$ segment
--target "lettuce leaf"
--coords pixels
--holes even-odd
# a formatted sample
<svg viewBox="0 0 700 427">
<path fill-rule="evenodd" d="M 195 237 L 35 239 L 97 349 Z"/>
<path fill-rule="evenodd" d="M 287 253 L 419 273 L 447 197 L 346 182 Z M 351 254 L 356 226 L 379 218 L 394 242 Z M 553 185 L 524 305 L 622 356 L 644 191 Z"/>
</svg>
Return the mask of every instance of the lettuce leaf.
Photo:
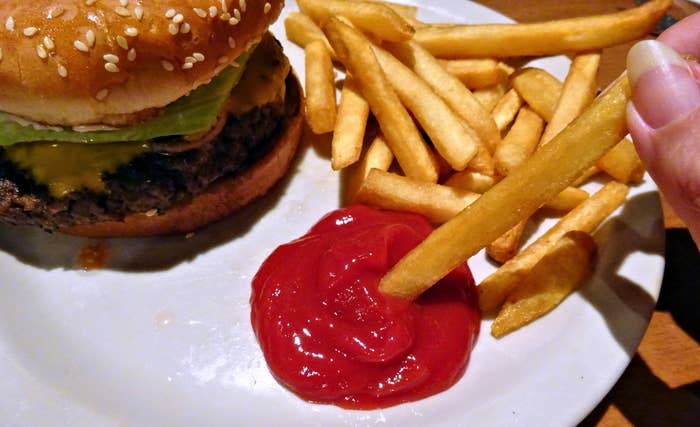
<svg viewBox="0 0 700 427">
<path fill-rule="evenodd" d="M 212 79 L 210 83 L 199 87 L 186 96 L 166 106 L 162 114 L 157 117 L 131 127 L 112 130 L 85 132 L 78 132 L 68 128 L 59 131 L 52 129 L 36 129 L 31 125 L 21 125 L 4 114 L 0 112 L 0 146 L 9 146 L 20 142 L 51 141 L 82 143 L 102 143 L 136 141 L 143 141 L 165 136 L 186 135 L 207 131 L 216 123 L 217 117 L 232 90 L 241 78 L 252 49 L 237 58 L 238 67 L 228 67 Z"/>
</svg>

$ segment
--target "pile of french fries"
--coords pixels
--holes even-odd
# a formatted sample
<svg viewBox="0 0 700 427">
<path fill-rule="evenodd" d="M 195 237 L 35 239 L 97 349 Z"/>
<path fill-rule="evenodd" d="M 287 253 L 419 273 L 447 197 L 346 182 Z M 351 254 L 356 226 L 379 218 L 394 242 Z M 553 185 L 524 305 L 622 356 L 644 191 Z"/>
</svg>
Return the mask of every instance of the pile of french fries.
<svg viewBox="0 0 700 427">
<path fill-rule="evenodd" d="M 649 33 L 670 5 L 671 0 L 652 0 L 637 8 L 613 14 L 531 24 L 493 25 L 459 25 L 431 24 L 418 21 L 416 7 L 375 0 L 297 0 L 301 12 L 293 12 L 284 20 L 288 39 L 305 48 L 307 116 L 310 129 L 317 134 L 331 133 L 331 165 L 334 170 L 347 169 L 347 203 L 360 203 L 421 214 L 440 227 L 385 275 L 379 287 L 384 293 L 414 299 L 456 266 L 486 246 L 487 254 L 502 266 L 478 285 L 481 311 L 496 315 L 491 333 L 498 338 L 546 314 L 578 287 L 592 270 L 596 245 L 590 234 L 627 198 L 628 186 L 642 181 L 645 170 L 626 134 L 624 115 L 630 87 L 624 74 L 596 99 L 596 77 L 602 48 L 639 38 Z M 541 68 L 514 68 L 510 63 L 522 57 L 567 53 L 573 58 L 564 83 Z M 559 222 L 533 243 L 521 249 L 522 238 L 532 215 L 541 209 L 560 214 Z M 593 196 L 578 187 L 594 177 L 605 183 Z M 337 104 L 335 65 L 346 72 Z"/>
</svg>

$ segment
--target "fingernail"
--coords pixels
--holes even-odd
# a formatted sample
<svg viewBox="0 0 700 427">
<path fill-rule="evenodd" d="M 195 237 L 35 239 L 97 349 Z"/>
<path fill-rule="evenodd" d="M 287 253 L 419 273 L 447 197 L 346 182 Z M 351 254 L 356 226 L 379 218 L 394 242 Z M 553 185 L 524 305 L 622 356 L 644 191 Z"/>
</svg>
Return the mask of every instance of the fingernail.
<svg viewBox="0 0 700 427">
<path fill-rule="evenodd" d="M 649 126 L 655 129 L 662 127 L 676 119 L 682 117 L 700 105 L 700 86 L 687 63 L 679 54 L 663 43 L 653 40 L 647 40 L 635 44 L 629 52 L 627 59 L 628 76 L 633 89 L 632 99 L 640 115 Z"/>
</svg>

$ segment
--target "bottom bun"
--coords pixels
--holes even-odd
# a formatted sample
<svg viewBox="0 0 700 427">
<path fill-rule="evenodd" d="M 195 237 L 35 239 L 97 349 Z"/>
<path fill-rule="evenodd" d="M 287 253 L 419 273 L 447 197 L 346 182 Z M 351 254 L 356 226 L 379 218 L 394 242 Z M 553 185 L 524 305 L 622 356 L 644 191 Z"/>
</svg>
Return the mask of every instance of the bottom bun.
<svg viewBox="0 0 700 427">
<path fill-rule="evenodd" d="M 145 214 L 133 214 L 126 216 L 123 221 L 108 221 L 74 226 L 60 229 L 61 233 L 94 238 L 121 237 L 139 237 L 188 233 L 222 219 L 266 193 L 285 175 L 295 154 L 303 129 L 303 107 L 300 94 L 296 101 L 299 105 L 296 115 L 287 119 L 277 135 L 274 145 L 268 153 L 242 172 L 230 178 L 219 180 L 205 191 L 186 202 L 172 207 L 162 214 L 149 216 Z M 298 94 L 302 93 L 298 80 L 294 78 Z"/>
</svg>

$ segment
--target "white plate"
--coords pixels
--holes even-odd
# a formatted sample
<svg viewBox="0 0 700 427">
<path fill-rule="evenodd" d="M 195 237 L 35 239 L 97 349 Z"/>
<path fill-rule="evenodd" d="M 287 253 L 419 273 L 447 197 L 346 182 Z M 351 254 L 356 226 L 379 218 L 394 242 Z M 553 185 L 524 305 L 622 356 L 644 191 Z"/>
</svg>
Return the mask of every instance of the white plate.
<svg viewBox="0 0 700 427">
<path fill-rule="evenodd" d="M 630 360 L 645 329 L 659 291 L 663 267 L 663 237 L 657 194 L 649 179 L 641 186 L 633 189 L 630 202 L 604 226 L 607 237 L 594 278 L 547 317 L 497 343 L 489 335 L 490 322 L 485 321 L 466 375 L 450 390 L 426 400 L 378 411 L 357 412 L 303 402 L 279 385 L 269 374 L 250 326 L 248 302 L 251 278 L 262 261 L 277 246 L 302 234 L 326 212 L 338 207 L 338 176 L 330 171 L 329 162 L 307 147 L 287 180 L 271 194 L 229 220 L 208 228 L 189 240 L 182 237 L 109 241 L 112 256 L 108 269 L 90 273 L 74 269 L 75 256 L 86 241 L 24 228 L 0 227 L 0 425 L 112 426 L 353 425 L 385 424 L 396 425 L 573 425 L 585 416 L 612 386 Z M 472 22 L 504 22 L 505 18 L 477 4 L 456 0 L 436 2 L 422 8 L 421 18 L 428 20 L 467 19 Z M 495 268 L 480 254 L 469 262 L 479 280 Z M 283 41 L 297 72 L 303 75 L 302 50 Z M 566 59 L 543 60 L 542 64 L 562 79 L 566 73 Z M 284 40 L 281 20 L 272 29 Z M 291 1 L 285 11 L 296 9 Z"/>
</svg>

